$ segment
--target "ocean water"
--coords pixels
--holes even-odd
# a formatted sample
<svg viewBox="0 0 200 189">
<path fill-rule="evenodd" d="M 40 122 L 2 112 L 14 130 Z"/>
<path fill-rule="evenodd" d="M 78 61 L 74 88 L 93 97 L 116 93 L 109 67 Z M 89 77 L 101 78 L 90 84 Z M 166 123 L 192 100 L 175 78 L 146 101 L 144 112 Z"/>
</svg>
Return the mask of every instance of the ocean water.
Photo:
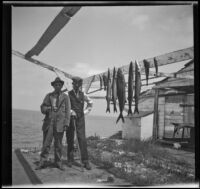
<svg viewBox="0 0 200 189">
<path fill-rule="evenodd" d="M 44 117 L 45 116 L 38 111 L 24 110 L 13 109 L 12 114 L 12 148 L 38 147 L 42 147 L 42 125 Z M 104 137 L 108 137 L 114 134 L 120 130 L 121 130 L 120 124 L 115 124 L 117 116 L 116 117 L 100 116 L 88 115 L 85 117 L 86 121 L 86 137 L 93 135 L 94 137 L 95 133 L 97 136 Z M 64 143 L 66 139 L 64 136 L 63 141 Z"/>
</svg>

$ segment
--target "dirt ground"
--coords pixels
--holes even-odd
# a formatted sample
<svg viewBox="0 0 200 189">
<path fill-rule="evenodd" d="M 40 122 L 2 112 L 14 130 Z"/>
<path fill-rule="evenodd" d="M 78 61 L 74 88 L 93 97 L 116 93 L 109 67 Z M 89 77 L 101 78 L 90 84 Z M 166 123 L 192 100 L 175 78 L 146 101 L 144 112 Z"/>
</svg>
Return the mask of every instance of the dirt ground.
<svg viewBox="0 0 200 189">
<path fill-rule="evenodd" d="M 67 166 L 67 162 L 66 153 L 63 157 L 63 160 L 65 171 L 62 171 L 56 168 L 53 163 L 54 158 L 52 153 L 49 158 L 48 166 L 44 169 L 39 170 L 35 170 L 36 166 L 38 165 L 40 156 L 39 155 L 39 151 L 35 151 L 27 150 L 30 152 L 21 152 L 34 172 L 44 185 L 56 186 L 60 185 L 69 186 L 86 186 L 92 187 L 92 186 L 96 187 L 103 186 L 134 186 L 129 182 L 116 176 L 116 174 L 112 174 L 109 170 L 92 163 L 91 162 L 92 170 L 86 170 L 85 168 L 83 173 L 82 170 L 79 162 L 80 162 L 79 158 L 76 155 L 75 160 L 75 164 L 71 168 Z M 13 185 L 32 185 L 27 175 L 19 161 L 18 161 L 16 156 L 13 151 L 12 165 L 12 169 Z M 192 152 L 185 151 L 178 149 L 169 148 L 165 148 L 168 152 L 176 158 L 184 160 L 190 164 L 191 169 L 195 169 L 195 154 Z M 109 181 L 108 178 L 113 178 Z M 158 174 L 158 178 L 160 177 Z M 156 172 L 158 171 L 153 170 Z"/>
<path fill-rule="evenodd" d="M 179 150 L 171 148 L 165 148 L 168 152 L 169 150 L 170 155 L 171 154 L 178 159 L 182 159 L 184 160 L 191 165 L 191 168 L 195 169 L 195 154 L 196 153 L 182 150 Z"/>
<path fill-rule="evenodd" d="M 75 160 L 75 164 L 70 168 L 67 164 L 67 160 L 63 160 L 65 171 L 62 171 L 56 168 L 53 163 L 53 157 L 50 156 L 50 160 L 47 167 L 43 169 L 39 170 L 35 170 L 35 169 L 39 162 L 39 155 L 38 153 L 34 153 L 30 152 L 32 153 L 23 153 L 23 155 L 27 161 L 38 177 L 44 185 L 52 185 L 59 186 L 57 185 L 72 186 L 105 186 L 128 186 L 131 184 L 120 178 L 117 178 L 113 175 L 112 175 L 105 170 L 91 163 L 92 169 L 93 170 L 88 170 L 84 169 L 83 173 L 79 162 L 80 160 L 76 158 Z M 23 172 L 19 173 L 17 169 L 13 169 L 13 178 L 17 179 L 17 175 L 21 175 L 21 178 L 23 178 L 22 174 L 26 174 Z M 21 181 L 15 182 L 14 184 L 18 185 L 23 183 L 22 179 Z M 25 179 L 23 184 L 29 184 L 27 179 Z M 16 159 L 13 159 L 15 165 L 17 163 Z M 108 178 L 113 178 L 109 181 Z"/>
</svg>

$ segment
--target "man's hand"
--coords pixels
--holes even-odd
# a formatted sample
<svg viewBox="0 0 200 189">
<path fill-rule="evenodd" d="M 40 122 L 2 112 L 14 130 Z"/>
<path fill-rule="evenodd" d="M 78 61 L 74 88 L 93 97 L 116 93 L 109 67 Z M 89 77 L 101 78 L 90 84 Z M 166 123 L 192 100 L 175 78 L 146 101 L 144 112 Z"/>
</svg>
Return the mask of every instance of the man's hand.
<svg viewBox="0 0 200 189">
<path fill-rule="evenodd" d="M 72 110 L 71 111 L 71 116 L 76 117 L 77 117 L 76 112 Z"/>
<path fill-rule="evenodd" d="M 46 108 L 46 112 L 50 112 L 52 108 L 50 107 L 52 106 L 47 106 Z"/>
<path fill-rule="evenodd" d="M 86 115 L 90 113 L 91 109 L 90 107 L 86 108 L 84 111 L 84 115 Z"/>
</svg>

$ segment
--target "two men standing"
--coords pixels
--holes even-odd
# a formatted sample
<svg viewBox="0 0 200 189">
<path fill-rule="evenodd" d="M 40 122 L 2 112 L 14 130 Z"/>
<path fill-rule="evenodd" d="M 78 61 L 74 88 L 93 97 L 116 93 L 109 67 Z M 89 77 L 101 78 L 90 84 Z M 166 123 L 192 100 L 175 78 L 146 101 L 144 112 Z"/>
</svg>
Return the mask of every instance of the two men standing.
<svg viewBox="0 0 200 189">
<path fill-rule="evenodd" d="M 77 136 L 79 143 L 81 154 L 82 162 L 85 168 L 89 170 L 91 169 L 88 159 L 87 146 L 85 134 L 85 122 L 84 115 L 90 112 L 92 106 L 92 102 L 86 94 L 81 91 L 82 83 L 82 79 L 78 77 L 73 77 L 73 90 L 69 91 L 68 95 L 62 92 L 61 90 L 63 86 L 64 82 L 58 76 L 51 84 L 54 88 L 53 92 L 46 95 L 41 106 L 41 111 L 45 116 L 45 117 L 42 129 L 43 131 L 43 145 L 42 150 L 40 156 L 40 165 L 35 169 L 40 169 L 44 167 L 44 163 L 47 158 L 49 153 L 53 137 L 54 139 L 54 149 L 55 165 L 61 170 L 65 170 L 61 162 L 62 150 L 62 139 L 65 130 L 66 132 L 67 141 L 68 147 L 68 161 L 70 167 L 74 160 L 73 156 L 74 146 L 74 130 L 75 132 L 74 123 L 74 119 L 76 124 Z M 84 109 L 84 102 L 88 103 L 86 109 Z"/>
</svg>

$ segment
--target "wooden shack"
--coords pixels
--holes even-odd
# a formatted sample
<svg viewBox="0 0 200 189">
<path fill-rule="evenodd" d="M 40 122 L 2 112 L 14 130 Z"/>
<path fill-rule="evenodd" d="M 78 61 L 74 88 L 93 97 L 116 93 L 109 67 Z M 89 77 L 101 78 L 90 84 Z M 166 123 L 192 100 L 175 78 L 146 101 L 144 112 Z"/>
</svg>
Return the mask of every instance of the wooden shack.
<svg viewBox="0 0 200 189">
<path fill-rule="evenodd" d="M 190 142 L 194 142 L 194 83 L 194 78 L 192 79 L 194 75 L 194 63 L 195 62 L 191 61 L 185 65 L 185 67 L 176 73 L 177 78 L 167 78 L 161 81 L 156 83 L 156 86 L 152 88 L 155 90 L 154 105 L 154 127 L 153 136 L 154 138 L 176 140 L 180 139 L 181 141 L 190 139 Z M 179 132 L 173 132 L 177 130 Z M 191 77 L 186 78 L 190 75 Z M 182 76 L 184 78 L 179 78 Z"/>
<path fill-rule="evenodd" d="M 194 62 L 190 61 L 180 70 L 176 74 L 177 78 L 170 77 L 156 83 L 155 87 L 142 93 L 139 103 L 139 109 L 141 113 L 138 116 L 133 114 L 132 118 L 128 117 L 125 118 L 125 124 L 122 124 L 122 134 L 123 138 L 132 138 L 143 139 L 146 137 L 142 137 L 142 128 L 144 132 L 145 124 L 148 131 L 147 136 L 151 136 L 155 139 L 161 139 L 175 141 L 187 141 L 194 142 L 194 79 L 191 77 L 194 76 Z M 147 113 L 152 113 L 153 117 L 151 123 L 148 121 L 145 122 L 146 116 L 151 116 Z M 178 125 L 181 129 L 176 132 L 176 125 Z M 154 127 L 148 126 L 150 124 Z M 149 130 L 150 127 L 153 130 Z"/>
</svg>

